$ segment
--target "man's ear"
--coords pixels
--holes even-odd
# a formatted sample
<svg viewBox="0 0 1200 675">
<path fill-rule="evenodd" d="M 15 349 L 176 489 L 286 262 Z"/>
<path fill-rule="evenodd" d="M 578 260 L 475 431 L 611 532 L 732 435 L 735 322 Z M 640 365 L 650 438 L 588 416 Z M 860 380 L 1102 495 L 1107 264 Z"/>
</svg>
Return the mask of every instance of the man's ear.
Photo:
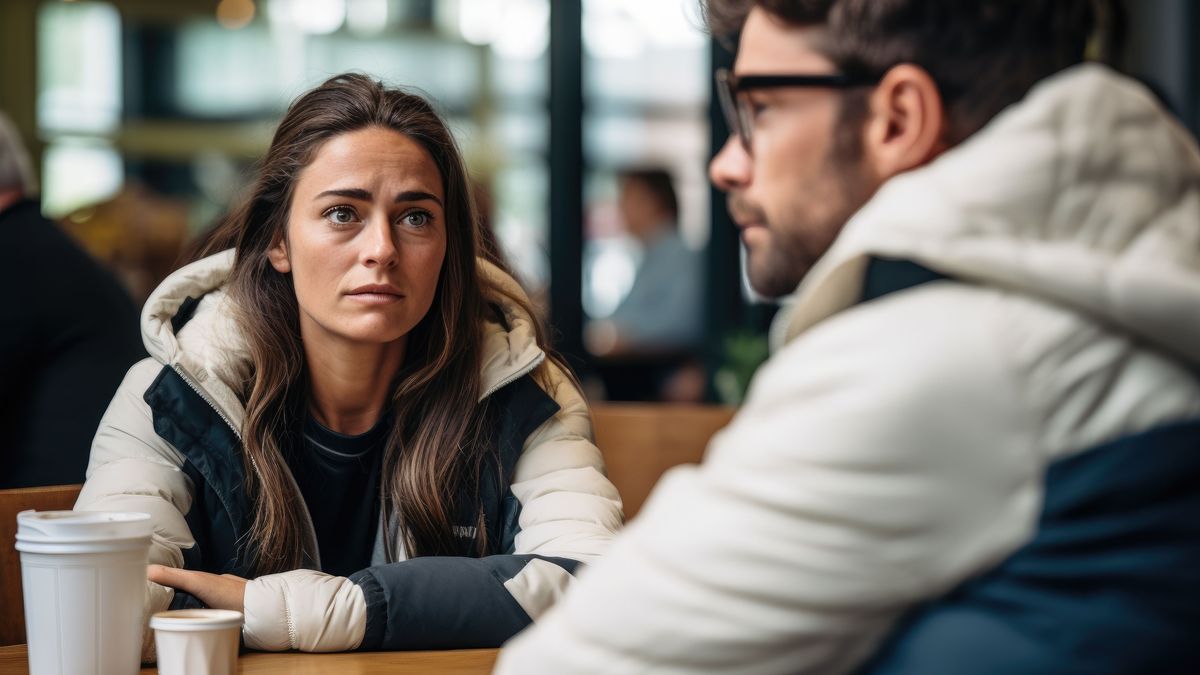
<svg viewBox="0 0 1200 675">
<path fill-rule="evenodd" d="M 929 73 L 919 66 L 902 63 L 890 69 L 873 91 L 869 101 L 868 121 L 864 131 L 864 151 L 867 162 L 881 182 L 930 162 L 946 148 L 945 141 L 947 120 L 938 88 Z"/>
<path fill-rule="evenodd" d="M 291 269 L 290 262 L 288 255 L 284 238 L 281 238 L 276 244 L 267 251 L 267 256 L 273 268 L 278 272 L 282 274 L 289 273 Z"/>
</svg>

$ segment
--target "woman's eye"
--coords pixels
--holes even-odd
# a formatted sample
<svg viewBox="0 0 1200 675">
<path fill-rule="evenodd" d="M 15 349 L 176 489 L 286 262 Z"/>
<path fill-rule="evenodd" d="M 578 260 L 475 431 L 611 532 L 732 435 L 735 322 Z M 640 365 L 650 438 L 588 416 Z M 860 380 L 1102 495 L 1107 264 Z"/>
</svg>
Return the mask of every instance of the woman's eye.
<svg viewBox="0 0 1200 675">
<path fill-rule="evenodd" d="M 333 224 L 338 225 L 347 225 L 355 222 L 356 216 L 353 210 L 345 207 L 336 207 L 325 212 L 324 217 Z"/>
<path fill-rule="evenodd" d="M 429 213 L 417 211 L 407 214 L 402 218 L 402 222 L 406 225 L 413 228 L 422 228 L 428 225 L 432 219 Z"/>
</svg>

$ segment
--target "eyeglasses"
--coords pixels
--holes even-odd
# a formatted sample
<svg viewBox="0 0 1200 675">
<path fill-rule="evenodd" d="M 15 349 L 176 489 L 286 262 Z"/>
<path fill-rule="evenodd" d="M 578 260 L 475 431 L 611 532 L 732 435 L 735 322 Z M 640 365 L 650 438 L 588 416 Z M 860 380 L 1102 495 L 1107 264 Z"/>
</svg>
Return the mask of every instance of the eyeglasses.
<svg viewBox="0 0 1200 675">
<path fill-rule="evenodd" d="M 718 96 L 727 124 L 732 133 L 737 135 L 745 150 L 749 153 L 751 149 L 753 122 L 753 110 L 744 92 L 757 89 L 792 87 L 815 87 L 839 89 L 873 85 L 879 82 L 879 77 L 841 73 L 833 74 L 773 75 L 755 75 L 735 76 L 728 69 L 722 68 L 715 72 Z"/>
</svg>

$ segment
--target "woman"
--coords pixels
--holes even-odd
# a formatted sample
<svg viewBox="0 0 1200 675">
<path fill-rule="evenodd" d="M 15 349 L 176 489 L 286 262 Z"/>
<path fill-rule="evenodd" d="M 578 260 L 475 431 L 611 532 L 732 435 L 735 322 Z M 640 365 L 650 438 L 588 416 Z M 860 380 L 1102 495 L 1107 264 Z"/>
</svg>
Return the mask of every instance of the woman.
<svg viewBox="0 0 1200 675">
<path fill-rule="evenodd" d="M 296 100 L 283 118 L 245 205 L 228 219 L 209 249 L 235 246 L 178 270 L 152 295 L 143 312 L 144 339 L 151 356 L 131 369 L 100 425 L 78 509 L 148 511 L 157 523 L 151 553 L 149 612 L 193 602 L 244 611 L 246 646 L 269 650 L 422 649 L 497 646 L 537 617 L 566 588 L 577 565 L 599 555 L 621 523 L 619 495 L 603 475 L 585 403 L 566 368 L 546 354 L 544 337 L 519 286 L 495 265 L 477 258 L 479 235 L 462 161 L 447 128 L 422 98 L 391 89 L 360 75 L 337 76 Z"/>
</svg>

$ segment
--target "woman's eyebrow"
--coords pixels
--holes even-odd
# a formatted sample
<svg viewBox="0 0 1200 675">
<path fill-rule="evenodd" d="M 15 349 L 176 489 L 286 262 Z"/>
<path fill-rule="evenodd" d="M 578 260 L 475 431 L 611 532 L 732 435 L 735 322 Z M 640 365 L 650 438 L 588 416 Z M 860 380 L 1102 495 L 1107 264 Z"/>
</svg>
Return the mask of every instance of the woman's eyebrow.
<svg viewBox="0 0 1200 675">
<path fill-rule="evenodd" d="M 397 203 L 404 202 L 430 200 L 436 202 L 439 206 L 443 206 L 442 201 L 436 196 L 430 193 L 422 191 L 407 191 L 397 194 L 394 201 Z"/>
<path fill-rule="evenodd" d="M 363 201 L 371 201 L 372 197 L 371 193 L 367 190 L 355 188 L 347 189 L 336 189 L 324 191 L 315 196 L 314 200 L 329 196 L 335 196 L 348 198 Z"/>
<path fill-rule="evenodd" d="M 362 201 L 371 201 L 373 197 L 372 193 L 367 190 L 356 188 L 336 189 L 323 191 L 314 197 L 314 201 L 328 196 L 342 197 Z M 395 203 L 430 200 L 436 203 L 440 206 L 444 206 L 441 200 L 434 194 L 423 191 L 417 190 L 413 191 L 405 191 L 397 194 L 394 200 Z"/>
</svg>

